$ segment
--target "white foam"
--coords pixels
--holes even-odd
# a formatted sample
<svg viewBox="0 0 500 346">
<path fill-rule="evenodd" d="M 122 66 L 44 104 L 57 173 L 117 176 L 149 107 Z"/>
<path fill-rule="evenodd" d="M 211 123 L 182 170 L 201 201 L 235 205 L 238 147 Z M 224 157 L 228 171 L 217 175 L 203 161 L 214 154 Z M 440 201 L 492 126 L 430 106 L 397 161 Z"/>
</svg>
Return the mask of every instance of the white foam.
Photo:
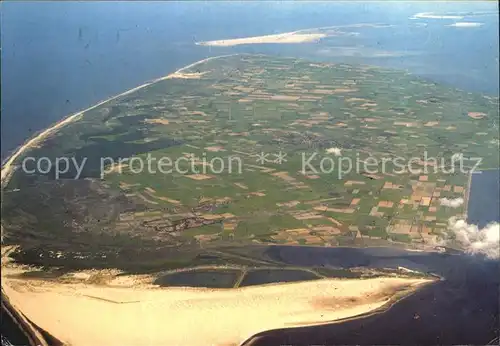
<svg viewBox="0 0 500 346">
<path fill-rule="evenodd" d="M 408 18 L 411 19 L 463 19 L 464 17 L 459 15 L 455 15 L 445 14 L 441 15 L 433 12 L 421 12 L 423 13 L 418 13 L 411 17 Z"/>
</svg>

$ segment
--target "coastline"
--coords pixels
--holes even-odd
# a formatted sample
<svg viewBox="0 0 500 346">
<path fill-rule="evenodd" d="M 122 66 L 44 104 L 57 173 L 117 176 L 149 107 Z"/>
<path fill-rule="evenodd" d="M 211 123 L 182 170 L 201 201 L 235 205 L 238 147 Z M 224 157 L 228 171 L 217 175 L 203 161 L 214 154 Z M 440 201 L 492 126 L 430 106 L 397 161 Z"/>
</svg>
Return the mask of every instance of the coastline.
<svg viewBox="0 0 500 346">
<path fill-rule="evenodd" d="M 288 33 L 276 34 L 242 38 L 197 42 L 194 44 L 202 46 L 214 46 L 225 47 L 246 44 L 272 44 L 279 43 L 277 44 L 304 43 L 309 43 L 316 42 L 323 38 L 327 37 L 327 35 L 322 33 L 299 34 L 296 32 L 290 32 Z"/>
<path fill-rule="evenodd" d="M 195 62 L 179 69 L 172 73 L 145 83 L 124 92 L 101 101 L 85 109 L 69 115 L 58 121 L 44 130 L 42 130 L 26 141 L 12 152 L 2 163 L 0 180 L 2 189 L 7 185 L 14 170 L 13 164 L 16 159 L 31 147 L 40 143 L 48 136 L 52 134 L 61 128 L 77 120 L 87 112 L 100 106 L 106 103 L 144 88 L 158 82 L 165 80 L 197 65 L 215 59 L 239 55 L 236 52 L 235 54 L 231 54 L 209 57 Z"/>
<path fill-rule="evenodd" d="M 402 297 L 397 297 L 399 289 L 404 289 L 406 294 L 410 294 L 435 281 L 426 279 L 383 278 L 362 280 L 324 279 L 311 281 L 246 287 L 235 289 L 212 289 L 177 287 L 166 288 L 148 287 L 105 287 L 82 283 L 60 284 L 42 281 L 28 281 L 9 276 L 5 287 L 12 301 L 23 308 L 23 312 L 30 320 L 62 341 L 76 345 L 95 344 L 120 345 L 124 340 L 137 344 L 143 342 L 145 334 L 153 344 L 198 345 L 207 344 L 240 345 L 256 334 L 278 328 L 291 328 L 340 322 L 361 317 L 381 309 L 391 301 L 399 301 Z M 177 317 L 170 321 L 170 328 L 158 328 L 166 311 Z M 147 329 L 138 333 L 134 326 L 140 323 Z M 198 333 L 188 333 L 193 324 L 199 326 Z M 61 315 L 66 316 L 63 322 L 59 319 Z"/>
<path fill-rule="evenodd" d="M 127 92 L 123 93 L 103 102 L 104 103 L 108 101 L 116 98 L 139 89 L 153 84 L 157 82 L 162 80 L 167 79 L 173 75 L 171 74 L 166 76 L 155 80 L 149 83 L 146 83 L 136 88 L 132 89 Z M 64 124 L 58 127 L 54 125 L 55 129 L 51 129 L 54 131 L 47 132 L 45 129 L 42 133 L 36 135 L 35 137 L 42 136 L 41 141 L 48 136 L 49 136 L 55 132 L 60 130 L 60 129 L 67 125 Z M 178 73 L 182 74 L 184 70 L 185 71 L 193 66 L 200 63 L 201 61 L 185 67 L 173 73 L 175 74 Z M 73 121 L 77 121 L 83 115 L 85 111 L 84 111 L 71 115 L 70 117 L 78 115 L 75 119 L 68 122 L 67 124 L 71 123 Z M 88 109 L 91 109 L 98 106 L 103 103 L 100 103 Z M 28 146 L 23 151 L 27 150 L 32 146 Z M 2 172 L 2 182 L 4 177 L 3 174 L 3 169 Z M 37 142 L 33 144 L 31 145 L 36 145 L 39 143 Z M 210 60 L 208 59 L 203 59 L 202 61 Z M 15 162 L 17 158 L 12 161 Z M 42 135 L 46 132 L 45 136 Z M 18 155 L 22 155 L 22 151 L 21 153 Z M 354 320 L 357 317 L 353 317 Z M 15 166 L 12 168 L 15 169 Z M 217 58 L 219 57 L 214 57 Z"/>
<path fill-rule="evenodd" d="M 215 40 L 196 42 L 195 45 L 208 46 L 216 46 L 225 47 L 246 44 L 279 44 L 302 43 L 309 43 L 316 42 L 323 38 L 330 36 L 334 36 L 339 34 L 350 35 L 351 33 L 339 31 L 338 32 L 329 34 L 319 32 L 322 30 L 333 30 L 342 28 L 357 27 L 386 27 L 391 25 L 372 23 L 360 23 L 351 25 L 329 26 L 303 29 L 276 34 L 272 34 L 256 36 L 226 39 Z"/>
<path fill-rule="evenodd" d="M 417 288 L 412 290 L 408 289 L 395 295 L 390 298 L 382 305 L 374 309 L 358 315 L 348 317 L 326 322 L 303 325 L 300 327 L 312 327 L 336 324 L 340 324 L 352 321 L 361 320 L 366 319 L 370 317 L 374 317 L 385 313 L 392 309 L 395 305 L 409 298 L 418 291 L 425 287 L 435 284 L 437 282 L 446 280 L 442 276 L 435 274 L 434 275 L 430 275 L 435 278 L 435 279 L 421 285 Z M 243 342 L 240 346 L 250 346 L 254 345 L 256 340 L 258 340 L 260 333 L 254 335 Z M 272 332 L 272 330 L 264 332 Z"/>
<path fill-rule="evenodd" d="M 240 54 L 230 54 L 211 57 L 200 60 L 179 69 L 165 76 L 143 84 L 119 94 L 104 100 L 90 107 L 67 116 L 47 128 L 36 133 L 19 146 L 9 155 L 3 161 L 1 165 L 0 186 L 0 194 L 3 195 L 3 190 L 7 185 L 15 169 L 14 163 L 17 158 L 33 146 L 39 144 L 48 136 L 56 132 L 63 127 L 79 119 L 86 112 L 96 108 L 106 103 L 158 82 L 169 78 L 199 64 L 212 60 L 225 57 L 234 56 Z M 1 286 L 2 294 L 2 298 L 9 302 L 9 307 L 7 311 L 12 315 L 24 321 L 25 334 L 36 339 L 41 344 L 46 345 L 45 341 L 31 321 L 24 319 L 23 311 L 18 308 L 15 304 L 11 302 L 10 298 L 4 290 L 3 281 Z M 1 244 L 3 242 L 3 226 L 0 221 Z M 2 268 L 4 259 L 9 255 L 2 251 Z"/>
</svg>

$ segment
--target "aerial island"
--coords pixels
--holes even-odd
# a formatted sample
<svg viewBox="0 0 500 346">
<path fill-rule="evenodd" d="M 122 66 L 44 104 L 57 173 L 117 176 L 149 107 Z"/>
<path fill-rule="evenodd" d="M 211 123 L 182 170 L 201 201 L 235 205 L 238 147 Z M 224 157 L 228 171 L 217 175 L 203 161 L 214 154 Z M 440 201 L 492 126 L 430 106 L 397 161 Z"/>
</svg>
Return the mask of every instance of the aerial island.
<svg viewBox="0 0 500 346">
<path fill-rule="evenodd" d="M 242 54 L 209 58 L 72 115 L 34 137 L 9 158 L 2 167 L 2 289 L 27 319 L 63 342 L 71 345 L 140 343 L 191 345 L 199 344 L 236 345 L 265 330 L 328 323 L 380 311 L 419 288 L 440 280 L 438 276 L 401 267 L 381 269 L 354 261 L 346 266 L 327 256 L 317 258 L 299 249 L 388 247 L 413 252 L 433 251 L 442 239 L 449 239 L 450 220 L 466 215 L 470 171 L 498 167 L 498 98 L 465 92 L 416 77 L 404 71 L 369 66 L 314 62 L 301 59 Z M 166 315 L 177 316 L 166 324 Z"/>
</svg>

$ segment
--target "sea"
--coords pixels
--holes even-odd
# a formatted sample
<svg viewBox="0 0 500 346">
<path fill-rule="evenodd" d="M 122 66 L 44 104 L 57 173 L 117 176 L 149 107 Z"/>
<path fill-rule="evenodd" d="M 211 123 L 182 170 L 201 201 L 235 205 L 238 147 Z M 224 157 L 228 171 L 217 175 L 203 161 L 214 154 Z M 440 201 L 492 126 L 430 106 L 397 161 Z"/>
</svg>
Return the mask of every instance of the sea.
<svg viewBox="0 0 500 346">
<path fill-rule="evenodd" d="M 500 170 L 495 169 L 472 173 L 470 190 L 467 209 L 467 223 L 476 225 L 481 229 L 491 224 L 500 222 Z"/>
<path fill-rule="evenodd" d="M 8 1 L 1 3 L 1 151 L 2 159 L 34 133 L 66 116 L 150 80 L 169 74 L 177 69 L 206 57 L 239 52 L 295 56 L 319 60 L 378 65 L 403 69 L 463 89 L 498 95 L 498 12 L 496 2 L 405 2 L 205 2 L 38 2 Z M 195 45 L 198 41 L 265 35 L 326 26 L 336 26 L 347 34 L 329 38 L 318 44 L 297 44 L 281 45 L 269 44 L 226 47 L 210 47 Z M 377 28 L 359 26 L 359 24 L 384 24 Z M 464 22 L 477 24 L 470 26 L 452 26 Z"/>
<path fill-rule="evenodd" d="M 0 3 L 1 29 L 1 152 L 2 160 L 32 135 L 66 116 L 148 81 L 168 74 L 184 66 L 207 57 L 239 52 L 301 57 L 321 61 L 370 64 L 407 70 L 417 75 L 464 90 L 497 96 L 499 91 L 498 5 L 495 1 L 481 2 L 370 1 L 366 2 L 272 2 L 202 2 L 194 1 L 172 2 L 43 2 L 5 1 Z M 343 344 L 483 344 L 498 336 L 498 264 L 478 261 L 470 256 L 442 254 L 403 255 L 384 253 L 378 255 L 384 268 L 395 255 L 408 268 L 420 269 L 424 266 L 446 279 L 401 302 L 382 315 L 331 325 L 266 332 L 255 344 Z M 269 44 L 222 47 L 199 46 L 194 42 L 273 34 L 335 25 L 341 33 L 317 43 L 278 45 Z M 469 201 L 481 208 L 481 197 L 490 190 L 495 178 L 484 180 L 485 188 L 476 190 L 475 177 Z M 354 265 L 362 265 L 366 259 L 354 248 L 352 256 L 343 255 L 336 257 L 354 261 Z M 318 249 L 317 262 L 334 261 L 322 249 Z M 294 254 L 287 256 L 295 261 L 312 258 L 314 254 L 300 255 Z M 482 225 L 485 221 L 470 215 L 469 220 Z M 378 24 L 372 28 L 360 24 Z"/>
</svg>

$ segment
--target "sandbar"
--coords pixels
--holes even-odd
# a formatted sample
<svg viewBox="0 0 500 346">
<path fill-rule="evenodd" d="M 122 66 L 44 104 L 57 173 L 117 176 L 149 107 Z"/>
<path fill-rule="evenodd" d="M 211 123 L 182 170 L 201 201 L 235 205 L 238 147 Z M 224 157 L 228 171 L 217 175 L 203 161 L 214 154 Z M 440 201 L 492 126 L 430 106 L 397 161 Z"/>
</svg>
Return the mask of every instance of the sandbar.
<svg viewBox="0 0 500 346">
<path fill-rule="evenodd" d="M 280 44 L 305 43 L 316 42 L 323 38 L 327 36 L 325 33 L 309 33 L 309 34 L 294 32 L 287 33 L 268 35 L 233 39 L 219 40 L 201 42 L 197 42 L 196 45 L 209 46 L 233 46 L 245 44 Z"/>
<path fill-rule="evenodd" d="M 432 281 L 428 279 L 387 277 L 356 280 L 348 279 L 322 279 L 306 282 L 273 284 L 232 289 L 219 289 L 176 287 L 162 287 L 140 284 L 135 287 L 96 285 L 84 283 L 58 283 L 41 280 L 28 280 L 3 274 L 3 290 L 13 305 L 31 321 L 64 343 L 74 346 L 87 345 L 190 345 L 239 345 L 257 333 L 276 328 L 287 328 L 326 323 L 366 313 L 382 307 L 399 290 L 413 290 Z"/>
<path fill-rule="evenodd" d="M 279 34 L 275 34 L 238 38 L 197 42 L 194 44 L 204 46 L 218 46 L 223 47 L 240 45 L 245 44 L 287 44 L 306 43 L 317 42 L 323 38 L 331 36 L 344 35 L 355 35 L 358 33 L 354 33 L 339 31 L 342 28 L 365 27 L 371 27 L 375 28 L 382 27 L 387 27 L 392 26 L 387 24 L 361 23 L 356 24 L 335 26 L 328 26 L 298 30 Z"/>
</svg>

